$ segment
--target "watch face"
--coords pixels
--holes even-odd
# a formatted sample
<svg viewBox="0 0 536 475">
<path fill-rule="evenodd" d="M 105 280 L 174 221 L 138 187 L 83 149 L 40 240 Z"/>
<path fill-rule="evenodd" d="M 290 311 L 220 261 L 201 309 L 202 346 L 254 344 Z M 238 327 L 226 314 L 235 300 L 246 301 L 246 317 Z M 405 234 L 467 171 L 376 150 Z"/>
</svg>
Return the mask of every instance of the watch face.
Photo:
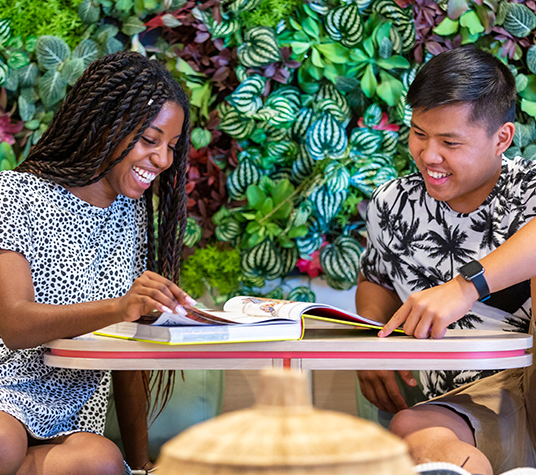
<svg viewBox="0 0 536 475">
<path fill-rule="evenodd" d="M 478 274 L 483 272 L 484 270 L 481 264 L 477 261 L 472 261 L 462 266 L 459 270 L 463 277 L 467 278 L 471 278 Z"/>
</svg>

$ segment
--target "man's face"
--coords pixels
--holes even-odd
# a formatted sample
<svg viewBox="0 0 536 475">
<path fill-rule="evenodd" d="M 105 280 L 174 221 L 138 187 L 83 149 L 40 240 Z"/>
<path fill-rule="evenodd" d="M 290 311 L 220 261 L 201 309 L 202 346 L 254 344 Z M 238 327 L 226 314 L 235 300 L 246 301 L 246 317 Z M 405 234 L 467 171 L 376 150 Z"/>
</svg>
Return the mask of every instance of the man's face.
<svg viewBox="0 0 536 475">
<path fill-rule="evenodd" d="M 410 151 L 423 177 L 428 193 L 437 200 L 446 202 L 453 211 L 467 213 L 477 209 L 492 191 L 500 175 L 502 150 L 499 139 L 501 128 L 490 137 L 484 123 L 470 121 L 471 106 L 466 104 L 437 107 L 425 112 L 418 109 L 413 111 L 409 141 Z"/>
</svg>

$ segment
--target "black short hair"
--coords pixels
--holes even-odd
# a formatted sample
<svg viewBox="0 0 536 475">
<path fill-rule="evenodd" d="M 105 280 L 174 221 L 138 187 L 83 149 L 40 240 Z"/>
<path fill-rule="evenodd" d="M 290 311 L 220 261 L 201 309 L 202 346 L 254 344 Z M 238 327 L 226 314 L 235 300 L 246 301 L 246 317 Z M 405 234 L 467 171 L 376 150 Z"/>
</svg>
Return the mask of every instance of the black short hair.
<svg viewBox="0 0 536 475">
<path fill-rule="evenodd" d="M 410 87 L 407 96 L 407 101 L 412 108 L 427 111 L 443 105 L 470 104 L 472 107 L 471 120 L 475 122 L 484 122 L 490 136 L 497 131 L 500 126 L 507 122 L 513 122 L 515 118 L 516 92 L 515 80 L 509 68 L 493 55 L 471 45 L 446 51 L 434 57 L 427 62 L 418 73 Z"/>
</svg>

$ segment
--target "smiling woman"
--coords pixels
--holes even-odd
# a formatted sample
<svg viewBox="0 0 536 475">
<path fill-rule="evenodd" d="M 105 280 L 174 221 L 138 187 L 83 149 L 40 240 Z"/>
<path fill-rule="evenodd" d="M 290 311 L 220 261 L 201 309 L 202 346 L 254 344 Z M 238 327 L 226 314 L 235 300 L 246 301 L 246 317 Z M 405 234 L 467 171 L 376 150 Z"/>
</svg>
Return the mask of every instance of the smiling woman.
<svg viewBox="0 0 536 475">
<path fill-rule="evenodd" d="M 185 177 L 189 123 L 188 97 L 162 65 L 133 52 L 120 52 L 93 62 L 72 89 L 49 128 L 18 169 L 0 173 L 0 425 L 0 473 L 5 474 L 39 474 L 122 475 L 126 469 L 119 449 L 103 435 L 110 375 L 102 371 L 57 370 L 44 366 L 42 344 L 53 339 L 77 336 L 120 321 L 133 321 L 152 310 L 184 312 L 183 303 L 196 304 L 178 285 L 179 258 L 186 221 Z M 113 375 L 116 404 L 128 461 L 137 469 L 147 465 L 147 401 L 141 372 L 124 372 Z M 159 209 L 153 212 L 153 190 L 158 195 Z M 158 218 L 158 243 L 155 239 L 154 215 Z"/>
</svg>

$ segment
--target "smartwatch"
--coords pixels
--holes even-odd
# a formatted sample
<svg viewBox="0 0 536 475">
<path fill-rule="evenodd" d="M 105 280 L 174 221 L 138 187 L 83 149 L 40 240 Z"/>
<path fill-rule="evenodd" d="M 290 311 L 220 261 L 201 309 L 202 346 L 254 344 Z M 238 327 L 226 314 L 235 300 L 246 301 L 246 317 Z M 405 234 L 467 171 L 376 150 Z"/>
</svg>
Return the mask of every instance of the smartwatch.
<svg viewBox="0 0 536 475">
<path fill-rule="evenodd" d="M 458 270 L 461 276 L 467 281 L 472 282 L 476 289 L 479 295 L 479 301 L 483 301 L 487 300 L 490 296 L 490 292 L 489 287 L 484 276 L 484 269 L 482 265 L 476 260 L 472 260 L 459 268 Z"/>
</svg>

